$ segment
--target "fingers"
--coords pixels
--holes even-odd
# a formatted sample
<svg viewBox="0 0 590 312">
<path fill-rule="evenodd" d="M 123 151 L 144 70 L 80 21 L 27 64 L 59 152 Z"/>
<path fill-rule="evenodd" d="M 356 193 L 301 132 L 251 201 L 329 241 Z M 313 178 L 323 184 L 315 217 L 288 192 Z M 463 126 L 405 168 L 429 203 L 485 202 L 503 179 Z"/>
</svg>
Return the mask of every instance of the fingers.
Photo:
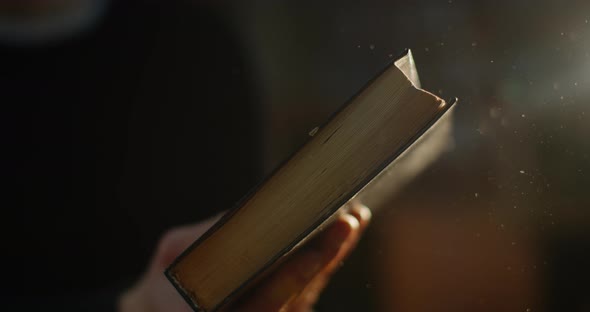
<svg viewBox="0 0 590 312">
<path fill-rule="evenodd" d="M 300 250 L 290 259 L 286 262 L 276 271 L 267 278 L 252 292 L 250 297 L 239 308 L 240 311 L 278 311 L 297 296 L 314 277 L 333 259 L 337 256 L 344 242 L 358 230 L 359 226 L 359 222 L 353 217 L 349 215 L 345 215 L 333 223 L 321 236 L 314 240 L 309 248 Z"/>
<path fill-rule="evenodd" d="M 310 283 L 306 286 L 302 292 L 293 302 L 289 304 L 289 312 L 310 311 L 323 290 L 327 285 L 331 277 L 340 266 L 342 262 L 352 251 L 356 246 L 360 237 L 369 224 L 372 215 L 370 210 L 365 206 L 357 202 L 353 202 L 350 207 L 348 213 L 355 217 L 359 223 L 359 227 L 357 235 L 348 240 L 347 239 L 347 244 L 343 245 L 339 255 L 332 260 L 322 271 L 318 273 Z"/>
<path fill-rule="evenodd" d="M 370 217 L 370 213 L 367 208 L 361 205 L 354 205 L 350 212 L 341 216 L 305 248 L 298 251 L 277 270 L 264 280 L 250 295 L 247 299 L 240 304 L 240 311 L 278 311 L 292 303 L 297 307 L 310 306 L 316 300 L 319 293 L 324 287 L 332 273 L 336 270 L 340 263 L 350 252 L 354 247 L 362 231 L 368 224 Z"/>
<path fill-rule="evenodd" d="M 331 275 L 340 264 L 354 249 L 359 240 L 362 233 L 364 232 L 368 225 L 372 216 L 370 211 L 367 207 L 363 205 L 358 202 L 351 202 L 347 214 L 355 218 L 359 224 L 359 226 L 355 233 L 343 244 L 340 249 L 340 253 L 324 268 L 322 274 L 327 275 Z"/>
<path fill-rule="evenodd" d="M 372 217 L 372 214 L 370 209 L 361 203 L 357 201 L 353 201 L 350 205 L 351 205 L 349 212 L 351 214 L 358 220 L 359 220 L 361 232 L 365 230 L 368 225 L 369 224 Z"/>
</svg>

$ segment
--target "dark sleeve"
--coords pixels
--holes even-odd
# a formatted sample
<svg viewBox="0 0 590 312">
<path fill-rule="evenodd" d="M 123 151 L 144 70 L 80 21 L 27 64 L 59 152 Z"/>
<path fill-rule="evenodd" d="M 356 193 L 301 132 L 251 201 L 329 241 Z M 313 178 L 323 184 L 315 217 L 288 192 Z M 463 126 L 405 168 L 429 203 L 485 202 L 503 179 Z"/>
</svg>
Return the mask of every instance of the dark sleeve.
<svg viewBox="0 0 590 312">
<path fill-rule="evenodd" d="M 2 301 L 2 311 L 47 311 L 72 312 L 76 311 L 97 312 L 114 312 L 118 311 L 118 301 L 121 294 L 132 285 L 132 281 L 125 281 L 105 288 L 93 291 L 77 292 L 73 292 L 66 294 L 47 296 L 33 294 L 20 296 L 0 297 Z"/>
<path fill-rule="evenodd" d="M 22 57 L 22 65 L 35 60 L 39 64 L 23 74 L 22 86 L 35 92 L 14 92 L 14 108 L 19 109 L 20 119 L 8 114 L 2 116 L 19 126 L 2 132 L 9 135 L 33 128 L 32 135 L 15 137 L 12 161 L 3 163 L 4 167 L 13 167 L 12 174 L 0 177 L 14 188 L 3 201 L 11 216 L 5 218 L 10 225 L 1 229 L 3 246 L 11 256 L 0 259 L 3 268 L 7 268 L 0 291 L 1 306 L 20 311 L 114 311 L 118 296 L 130 283 L 117 283 L 122 278 L 137 279 L 145 268 L 161 235 L 172 227 L 196 222 L 220 211 L 228 209 L 257 182 L 259 174 L 260 115 L 254 98 L 252 73 L 232 32 L 213 12 L 196 6 L 193 1 L 144 1 L 135 0 L 133 6 L 126 1 L 116 1 L 101 27 L 82 39 L 63 43 L 49 52 L 31 51 L 44 57 Z M 27 127 L 27 122 L 35 122 L 36 128 Z M 39 92 L 48 96 L 37 99 Z"/>
</svg>

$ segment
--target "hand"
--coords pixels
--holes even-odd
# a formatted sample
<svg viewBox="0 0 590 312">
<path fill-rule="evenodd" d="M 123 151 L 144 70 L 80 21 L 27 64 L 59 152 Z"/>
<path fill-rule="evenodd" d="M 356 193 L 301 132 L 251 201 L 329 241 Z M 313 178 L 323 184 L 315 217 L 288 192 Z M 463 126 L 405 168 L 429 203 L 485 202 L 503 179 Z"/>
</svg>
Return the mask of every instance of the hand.
<svg viewBox="0 0 590 312">
<path fill-rule="evenodd" d="M 350 209 L 310 242 L 310 246 L 299 250 L 276 270 L 238 300 L 229 310 L 234 311 L 281 312 L 309 312 L 338 266 L 354 248 L 360 236 L 370 221 L 371 213 L 369 209 L 358 203 L 351 203 Z M 192 311 L 164 276 L 163 271 L 180 253 L 217 221 L 217 217 L 198 224 L 174 229 L 164 235 L 146 272 L 136 285 L 122 295 L 119 301 L 119 311 L 124 312 L 144 311 L 149 312 L 167 311 L 171 312 Z"/>
</svg>

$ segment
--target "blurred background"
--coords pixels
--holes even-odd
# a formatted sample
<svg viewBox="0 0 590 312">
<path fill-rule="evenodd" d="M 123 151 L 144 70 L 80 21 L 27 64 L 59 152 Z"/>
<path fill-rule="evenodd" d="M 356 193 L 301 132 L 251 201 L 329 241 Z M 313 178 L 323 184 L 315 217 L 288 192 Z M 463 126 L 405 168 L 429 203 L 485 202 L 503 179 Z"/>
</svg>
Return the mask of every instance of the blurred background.
<svg viewBox="0 0 590 312">
<path fill-rule="evenodd" d="M 459 98 L 454 127 L 455 148 L 436 162 L 375 216 L 375 222 L 353 259 L 347 262 L 317 308 L 322 311 L 590 311 L 590 240 L 589 183 L 590 123 L 586 112 L 590 103 L 590 5 L 585 1 L 463 1 L 459 0 L 421 1 L 259 1 L 236 4 L 232 17 L 259 71 L 267 120 L 266 166 L 273 167 L 305 139 L 307 131 L 320 123 L 389 60 L 405 48 L 413 50 L 423 87 L 447 99 L 455 96 Z"/>
<path fill-rule="evenodd" d="M 78 53 L 63 57 L 82 61 L 71 68 L 88 68 L 96 73 L 113 58 L 118 69 L 133 66 L 135 75 L 118 77 L 113 87 L 79 91 L 91 95 L 105 91 L 110 96 L 92 97 L 113 102 L 100 116 L 111 116 L 127 103 L 140 103 L 125 111 L 132 125 L 116 119 L 131 138 L 158 131 L 178 122 L 177 116 L 164 114 L 167 121 L 154 128 L 150 118 L 163 115 L 149 100 L 183 104 L 182 108 L 200 104 L 182 119 L 190 124 L 195 120 L 212 127 L 183 129 L 188 135 L 171 141 L 162 138 L 126 148 L 124 173 L 93 170 L 88 179 L 100 178 L 96 191 L 90 191 L 95 212 L 82 215 L 104 232 L 104 224 L 113 224 L 106 233 L 83 236 L 79 239 L 111 239 L 81 256 L 82 260 L 116 245 L 117 260 L 103 262 L 104 270 L 119 276 L 140 274 L 159 235 L 170 226 L 192 222 L 226 208 L 305 141 L 308 132 L 322 122 L 388 62 L 409 47 L 413 51 L 423 87 L 444 98 L 459 97 L 454 123 L 454 147 L 425 170 L 379 212 L 355 254 L 343 266 L 316 307 L 320 311 L 590 311 L 590 220 L 588 188 L 590 184 L 590 122 L 590 3 L 586 1 L 481 1 L 449 0 L 359 1 L 256 0 L 250 1 L 213 1 L 191 6 L 192 11 L 176 7 L 119 21 L 127 33 L 146 33 L 141 37 L 122 37 L 118 28 L 108 28 L 95 38 L 118 37 L 108 45 L 97 45 L 83 51 L 97 56 L 86 60 Z M 91 4 L 63 26 L 54 28 L 18 27 L 13 20 L 23 10 L 9 0 L 10 17 L 0 21 L 3 60 L 25 55 L 37 59 L 30 49 L 45 51 L 77 46 L 83 34 L 101 26 L 98 12 L 107 8 L 102 1 L 82 1 Z M 196 143 L 213 156 L 225 155 L 221 163 L 243 156 L 243 164 L 219 171 L 181 165 L 203 151 L 175 146 L 182 140 Z M 121 55 L 133 56 L 151 36 L 159 38 L 147 49 L 149 56 L 130 63 Z M 222 100 L 200 93 L 199 86 L 228 94 Z M 98 272 L 87 283 L 102 286 L 113 282 Z M 11 68 L 24 74 L 18 78 L 29 84 L 34 67 Z M 237 150 L 232 147 L 238 131 L 255 139 L 243 142 Z M 216 135 L 230 142 L 218 149 L 217 143 L 199 139 Z M 188 156 L 169 159 L 157 153 L 173 149 Z M 47 218 L 72 225 L 66 214 L 45 214 Z M 202 194 L 193 194 L 200 184 L 219 174 Z M 68 291 L 76 282 L 75 276 L 63 281 L 52 275 Z M 248 94 L 252 109 L 242 110 L 241 94 Z M 13 278 L 39 274 L 33 266 L 33 272 L 15 270 Z M 177 84 L 194 91 L 190 97 L 176 92 Z M 210 195 L 206 207 L 196 212 L 203 194 Z M 166 175 L 167 163 L 184 173 Z M 60 76 L 43 66 L 48 80 Z M 127 81 L 139 81 L 124 91 L 119 86 Z M 6 122 L 14 112 L 14 107 L 3 112 Z M 144 150 L 150 150 L 156 156 L 143 160 Z M 238 182 L 226 182 L 222 175 L 237 177 Z M 2 83 L 14 81 L 8 69 Z M 195 20 L 211 22 L 215 27 L 198 25 Z M 83 233 L 87 228 L 78 224 L 73 233 Z M 244 66 L 244 71 L 232 65 L 238 59 Z M 150 163 L 155 169 L 149 175 L 144 170 Z M 249 123 L 240 124 L 241 116 L 249 116 Z M 15 253 L 27 252 L 19 243 Z M 175 138 L 178 129 L 164 133 Z M 240 74 L 248 79 L 227 80 Z M 57 259 L 52 265 L 70 266 Z M 151 94 L 170 89 L 157 98 Z M 81 30 L 73 33 L 71 22 Z M 115 206 L 114 214 L 103 209 Z M 201 76 L 215 71 L 219 76 Z M 78 198 L 67 203 L 85 203 Z M 69 179 L 68 186 L 81 184 Z M 232 183 L 230 194 L 223 192 Z M 132 243 L 137 252 L 129 252 Z"/>
</svg>

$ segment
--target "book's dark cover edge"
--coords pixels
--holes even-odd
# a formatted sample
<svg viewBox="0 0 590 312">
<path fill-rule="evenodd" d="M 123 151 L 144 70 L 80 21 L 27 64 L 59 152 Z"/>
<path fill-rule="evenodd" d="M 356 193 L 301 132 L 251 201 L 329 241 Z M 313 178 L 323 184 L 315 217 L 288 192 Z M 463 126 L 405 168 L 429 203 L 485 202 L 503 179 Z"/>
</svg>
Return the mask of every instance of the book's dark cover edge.
<svg viewBox="0 0 590 312">
<path fill-rule="evenodd" d="M 257 184 L 253 187 L 239 200 L 234 205 L 227 213 L 222 216 L 220 220 L 216 223 L 197 239 L 172 262 L 165 271 L 165 275 L 173 285 L 189 303 L 196 312 L 204 311 L 191 301 L 193 301 L 177 282 L 172 273 L 173 267 L 187 254 L 224 224 L 244 205 L 247 200 L 260 189 L 260 187 L 276 174 L 276 172 L 292 159 L 313 137 L 310 137 L 277 166 Z M 326 125 L 332 121 L 337 114 L 353 102 L 353 100 L 386 71 L 392 66 L 394 66 L 395 62 L 408 54 L 409 49 L 404 49 L 397 58 L 393 58 L 386 63 L 384 67 L 380 70 L 341 106 L 327 118 L 325 122 L 319 127 L 320 131 Z"/>
<path fill-rule="evenodd" d="M 387 160 L 382 163 L 368 178 L 361 183 L 358 184 L 357 188 L 352 191 L 340 200 L 334 203 L 331 209 L 327 209 L 327 213 L 321 218 L 320 218 L 308 228 L 292 242 L 288 245 L 275 256 L 262 266 L 261 270 L 257 271 L 251 278 L 246 281 L 229 295 L 216 307 L 211 312 L 219 311 L 217 310 L 233 300 L 235 295 L 239 293 L 261 274 L 292 249 L 302 240 L 306 238 L 311 233 L 341 208 L 346 203 L 351 199 L 365 186 L 371 181 L 394 160 L 405 151 L 411 147 L 418 138 L 419 138 L 429 129 L 452 107 L 458 102 L 458 98 L 453 98 L 451 102 L 447 105 L 424 127 L 414 136 Z"/>
<path fill-rule="evenodd" d="M 458 101 L 455 97 L 452 102 L 444 107 L 431 121 L 405 144 L 376 170 L 366 180 L 359 184 L 355 190 L 345 196 L 339 201 L 335 202 L 332 208 L 327 210 L 326 214 L 312 225 L 282 250 L 274 257 L 269 260 L 262 268 L 229 295 L 217 306 L 207 311 L 199 306 L 195 300 L 198 298 L 191 298 L 187 292 L 178 282 L 174 276 L 173 269 L 178 262 L 179 262 L 197 246 L 225 224 L 231 217 L 241 209 L 244 205 L 260 188 L 264 184 L 277 173 L 277 171 L 292 159 L 313 137 L 309 138 L 289 155 L 281 164 L 273 169 L 271 173 L 267 175 L 244 196 L 217 222 L 180 254 L 167 268 L 164 273 L 166 277 L 175 288 L 194 311 L 199 312 L 213 312 L 217 311 L 231 301 L 235 295 L 243 290 L 243 288 L 280 258 L 293 248 L 303 239 L 332 215 L 343 205 L 348 201 L 366 185 L 392 161 L 396 159 L 399 155 L 407 149 L 428 129 Z M 342 105 L 326 119 L 326 120 L 319 128 L 319 132 L 328 124 L 359 95 L 379 77 L 390 68 L 395 65 L 395 62 L 407 55 L 410 50 L 406 48 L 398 57 L 388 61 L 384 67 L 377 73 L 356 92 Z"/>
</svg>

